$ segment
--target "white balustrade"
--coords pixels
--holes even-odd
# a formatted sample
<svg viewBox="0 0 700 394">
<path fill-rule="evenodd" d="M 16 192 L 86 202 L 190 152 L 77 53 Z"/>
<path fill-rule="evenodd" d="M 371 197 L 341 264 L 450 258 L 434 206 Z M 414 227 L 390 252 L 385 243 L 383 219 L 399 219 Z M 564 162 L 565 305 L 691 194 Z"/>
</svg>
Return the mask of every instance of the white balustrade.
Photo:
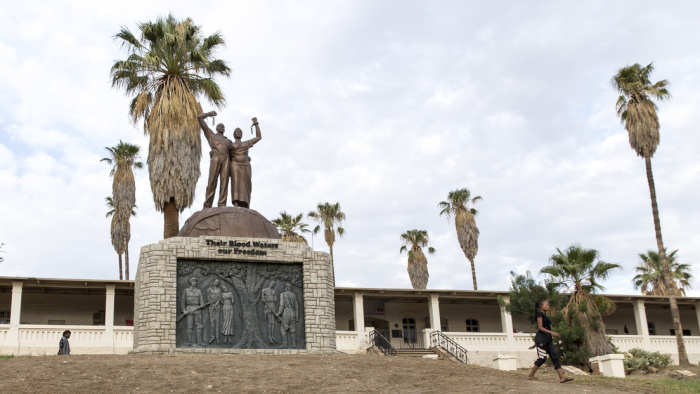
<svg viewBox="0 0 700 394">
<path fill-rule="evenodd" d="M 353 350 L 358 349 L 359 345 L 359 332 L 355 331 L 336 331 L 336 348 L 339 350 Z"/>
<path fill-rule="evenodd" d="M 634 348 L 644 348 L 644 337 L 641 335 L 612 335 L 610 337 L 614 345 L 621 351 L 627 351 Z"/>
<path fill-rule="evenodd" d="M 473 349 L 486 349 L 500 351 L 505 351 L 508 349 L 507 334 L 503 333 L 485 333 L 463 332 L 444 332 L 444 334 L 451 338 L 460 345 L 468 350 Z"/>
<path fill-rule="evenodd" d="M 102 326 L 66 326 L 44 325 L 20 325 L 17 332 L 18 338 L 10 338 L 10 327 L 4 324 L 0 329 L 0 347 L 7 346 L 12 346 L 12 352 L 22 354 L 55 354 L 58 348 L 58 344 L 65 330 L 71 330 L 70 345 L 75 354 L 85 353 L 100 354 L 119 353 L 126 353 L 133 348 L 133 327 L 118 326 L 112 327 L 113 337 L 106 335 L 106 328 Z"/>
<path fill-rule="evenodd" d="M 521 350 L 528 350 L 528 348 L 534 344 L 534 334 L 524 333 L 518 333 L 514 335 L 516 347 L 515 351 L 516 350 L 520 351 Z"/>
</svg>

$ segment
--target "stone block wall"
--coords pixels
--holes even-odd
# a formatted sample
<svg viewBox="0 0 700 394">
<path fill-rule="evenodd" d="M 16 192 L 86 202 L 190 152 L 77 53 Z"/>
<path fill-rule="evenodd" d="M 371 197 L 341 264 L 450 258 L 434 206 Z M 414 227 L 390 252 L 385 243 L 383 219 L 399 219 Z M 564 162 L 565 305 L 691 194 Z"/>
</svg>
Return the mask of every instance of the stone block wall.
<svg viewBox="0 0 700 394">
<path fill-rule="evenodd" d="M 334 274 L 332 261 L 327 253 L 314 251 L 305 244 L 284 242 L 280 240 L 210 236 L 195 237 L 175 237 L 142 247 L 135 282 L 134 315 L 134 353 L 252 353 L 275 354 L 319 353 L 331 353 L 336 351 L 334 287 Z M 176 348 L 177 259 L 274 263 L 302 263 L 303 275 L 303 293 L 306 345 L 306 350 L 284 349 L 198 349 Z M 278 244 L 277 248 L 265 248 L 266 255 L 224 252 L 235 247 L 208 244 L 207 241 L 220 241 L 226 245 L 231 242 L 238 243 L 256 242 Z"/>
</svg>

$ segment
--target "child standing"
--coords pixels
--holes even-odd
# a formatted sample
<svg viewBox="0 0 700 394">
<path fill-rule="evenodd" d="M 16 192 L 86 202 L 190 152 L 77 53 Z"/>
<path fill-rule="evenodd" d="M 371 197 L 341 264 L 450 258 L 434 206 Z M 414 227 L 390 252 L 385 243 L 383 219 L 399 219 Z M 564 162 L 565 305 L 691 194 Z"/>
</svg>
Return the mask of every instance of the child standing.
<svg viewBox="0 0 700 394">
<path fill-rule="evenodd" d="M 59 343 L 59 348 L 58 355 L 70 355 L 70 350 L 69 339 L 71 335 L 71 331 L 67 330 L 63 332 L 63 335 Z"/>
</svg>

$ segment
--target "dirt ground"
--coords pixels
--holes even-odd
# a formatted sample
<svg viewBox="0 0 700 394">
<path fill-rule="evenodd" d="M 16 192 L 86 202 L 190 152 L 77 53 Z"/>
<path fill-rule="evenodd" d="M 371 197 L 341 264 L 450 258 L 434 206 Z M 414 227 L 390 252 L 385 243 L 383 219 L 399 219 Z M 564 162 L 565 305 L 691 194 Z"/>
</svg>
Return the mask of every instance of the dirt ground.
<svg viewBox="0 0 700 394">
<path fill-rule="evenodd" d="M 69 356 L 18 357 L 0 360 L 0 393 L 54 393 L 58 392 L 89 393 L 122 392 L 127 393 L 179 393 L 202 392 L 220 393 L 235 392 L 251 393 L 344 392 L 461 393 L 465 392 L 488 393 L 527 393 L 552 391 L 559 393 L 592 393 L 653 392 L 639 387 L 631 379 L 615 380 L 598 377 L 577 377 L 573 383 L 560 384 L 554 371 L 541 371 L 539 383 L 525 380 L 527 371 L 504 372 L 493 369 L 444 361 L 416 358 L 338 355 L 263 356 L 259 355 L 85 355 Z"/>
</svg>

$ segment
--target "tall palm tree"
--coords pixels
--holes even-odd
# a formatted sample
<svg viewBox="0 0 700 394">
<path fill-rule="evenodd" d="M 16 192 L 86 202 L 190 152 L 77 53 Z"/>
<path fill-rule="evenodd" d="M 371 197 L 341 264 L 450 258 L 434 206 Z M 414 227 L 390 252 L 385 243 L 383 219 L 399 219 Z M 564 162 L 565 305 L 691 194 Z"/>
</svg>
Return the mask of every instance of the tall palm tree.
<svg viewBox="0 0 700 394">
<path fill-rule="evenodd" d="M 313 219 L 319 223 L 313 230 L 313 234 L 317 234 L 320 230 L 322 224 L 324 229 L 324 237 L 330 251 L 331 259 L 334 263 L 334 244 L 336 240 L 336 231 L 339 237 L 341 237 L 345 234 L 345 230 L 341 226 L 347 216 L 343 213 L 338 202 L 332 205 L 327 202 L 325 203 L 318 203 L 315 211 L 309 212 L 307 216 Z M 332 277 L 334 286 L 335 284 L 335 277 L 333 272 Z"/>
<path fill-rule="evenodd" d="M 593 357 L 612 353 L 612 349 L 605 333 L 605 326 L 601 316 L 614 312 L 615 304 L 604 296 L 594 296 L 594 292 L 605 289 L 599 282 L 608 278 L 612 270 L 620 268 L 620 265 L 601 261 L 597 250 L 583 248 L 579 245 L 573 245 L 563 251 L 557 248 L 557 253 L 550 257 L 550 266 L 542 268 L 540 272 L 551 276 L 551 281 L 560 290 L 564 290 L 570 293 L 569 301 L 562 311 L 569 324 L 573 321 L 584 328 L 586 345 Z"/>
<path fill-rule="evenodd" d="M 126 235 L 127 243 L 130 239 L 130 223 L 123 224 L 119 215 L 115 215 L 116 209 L 112 197 L 105 197 L 106 204 L 109 209 L 105 217 L 112 217 L 111 226 L 110 225 L 111 240 L 113 247 L 118 254 L 119 262 L 119 279 L 123 281 L 123 272 L 122 255 L 124 252 L 124 241 Z M 125 235 L 124 231 L 125 225 L 129 230 Z M 132 210 L 131 216 L 136 216 L 135 210 Z M 135 204 L 133 208 L 138 208 Z"/>
<path fill-rule="evenodd" d="M 324 231 L 324 238 L 330 250 L 331 259 L 333 259 L 333 250 L 336 239 L 335 235 L 337 231 L 338 237 L 342 237 L 345 233 L 344 228 L 340 227 L 347 217 L 341 210 L 339 203 L 331 204 L 327 202 L 317 204 L 316 211 L 309 212 L 307 216 L 313 219 L 319 223 L 314 229 L 312 233 L 317 234 L 320 230 L 322 224 Z"/>
<path fill-rule="evenodd" d="M 230 69 L 223 60 L 213 59 L 216 50 L 226 42 L 218 32 L 204 38 L 200 29 L 191 19 L 179 20 L 169 15 L 152 22 L 139 23 L 138 27 L 141 33 L 139 39 L 125 26 L 114 37 L 127 51 L 129 55 L 125 60 L 116 61 L 111 70 L 112 88 L 122 89 L 130 96 L 134 96 L 130 104 L 129 115 L 134 124 L 143 119 L 144 134 L 149 135 L 148 165 L 150 182 L 156 209 L 164 213 L 164 238 L 176 236 L 179 231 L 179 212 L 192 205 L 197 181 L 200 176 L 201 142 L 197 114 L 203 112 L 197 97 L 203 97 L 219 109 L 225 105 L 225 99 L 213 77 L 230 75 Z"/>
<path fill-rule="evenodd" d="M 481 196 L 471 197 L 471 192 L 466 188 L 449 191 L 447 201 L 440 202 L 438 206 L 441 210 L 440 215 L 445 215 L 449 221 L 450 217 L 454 215 L 455 221 L 455 225 L 460 246 L 471 264 L 474 291 L 477 290 L 477 283 L 474 259 L 478 252 L 478 244 L 479 230 L 476 225 L 475 218 L 478 211 L 468 205 L 474 205 L 478 201 L 482 200 Z"/>
<path fill-rule="evenodd" d="M 407 269 L 411 283 L 414 289 L 426 289 L 429 277 L 427 265 L 427 259 L 422 248 L 428 246 L 428 254 L 434 254 L 436 250 L 430 245 L 429 235 L 427 231 L 414 229 L 400 235 L 403 244 L 400 249 L 400 253 L 408 250 L 408 260 Z"/>
<path fill-rule="evenodd" d="M 301 222 L 303 216 L 303 212 L 294 217 L 285 211 L 282 211 L 279 218 L 272 220 L 272 222 L 278 229 L 283 241 L 288 242 L 300 242 L 308 245 L 307 240 L 299 233 L 310 233 L 311 231 L 307 229 L 308 225 Z"/>
<path fill-rule="evenodd" d="M 114 215 L 117 219 L 113 218 L 112 225 L 114 227 L 118 224 L 121 224 L 121 236 L 123 240 L 121 245 L 125 258 L 125 278 L 129 280 L 129 265 L 128 242 L 130 238 L 130 225 L 129 220 L 132 215 L 135 205 L 135 181 L 133 172 L 133 168 L 139 169 L 143 168 L 143 164 L 138 161 L 140 148 L 139 146 L 120 141 L 118 145 L 114 147 L 106 147 L 110 157 L 104 158 L 100 161 L 104 161 L 113 166 L 110 175 L 113 179 L 112 192 L 112 204 L 114 208 Z M 111 233 L 114 238 L 114 228 Z"/>
<path fill-rule="evenodd" d="M 621 68 L 611 80 L 612 85 L 620 95 L 616 104 L 617 113 L 628 132 L 631 147 L 637 154 L 645 160 L 646 172 L 650 194 L 657 246 L 662 268 L 664 281 L 668 289 L 672 288 L 673 282 L 671 271 L 667 259 L 662 237 L 656 194 L 651 161 L 660 141 L 660 126 L 657 114 L 657 106 L 651 99 L 663 100 L 671 97 L 667 87 L 669 83 L 666 79 L 653 83 L 649 80 L 654 68 L 652 63 L 644 67 L 638 64 Z M 680 365 L 690 364 L 683 339 L 681 322 L 675 293 L 671 292 L 669 296 L 670 304 L 677 342 Z"/>
<path fill-rule="evenodd" d="M 646 254 L 640 252 L 639 256 L 642 261 L 636 268 L 638 274 L 634 277 L 633 282 L 635 289 L 641 288 L 642 294 L 647 295 L 668 296 L 668 291 L 663 279 L 663 274 L 659 254 L 653 250 L 649 250 Z M 686 296 L 686 290 L 691 288 L 690 281 L 693 277 L 691 268 L 689 264 L 680 264 L 676 260 L 678 250 L 675 250 L 667 255 L 667 260 L 670 267 L 673 280 L 673 285 L 672 289 L 676 296 Z"/>
</svg>

